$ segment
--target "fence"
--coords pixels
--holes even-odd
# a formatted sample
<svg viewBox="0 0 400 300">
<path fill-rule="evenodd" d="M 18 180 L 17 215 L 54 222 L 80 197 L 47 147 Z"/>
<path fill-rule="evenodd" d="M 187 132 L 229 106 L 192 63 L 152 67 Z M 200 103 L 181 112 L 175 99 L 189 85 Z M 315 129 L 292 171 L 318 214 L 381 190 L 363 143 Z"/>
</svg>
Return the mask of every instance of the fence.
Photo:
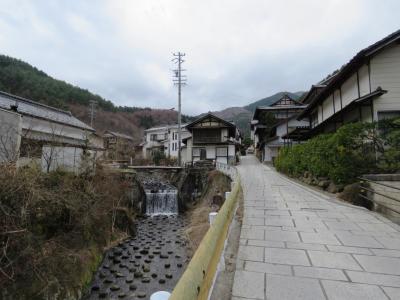
<svg viewBox="0 0 400 300">
<path fill-rule="evenodd" d="M 363 177 L 359 178 L 361 187 L 359 197 L 363 199 L 372 204 L 372 209 L 382 213 L 397 223 L 400 223 L 400 180 L 392 177 L 400 177 L 400 176 L 390 175 L 370 175 L 374 178 L 369 178 Z"/>
<path fill-rule="evenodd" d="M 218 163 L 217 164 L 217 169 L 235 179 L 232 190 L 221 208 L 212 224 L 204 237 L 184 273 L 177 284 L 171 295 L 170 300 L 192 300 L 199 299 L 204 300 L 208 298 L 225 243 L 231 221 L 234 215 L 237 204 L 238 196 L 241 188 L 240 183 L 240 179 L 237 173 L 236 168 Z"/>
</svg>

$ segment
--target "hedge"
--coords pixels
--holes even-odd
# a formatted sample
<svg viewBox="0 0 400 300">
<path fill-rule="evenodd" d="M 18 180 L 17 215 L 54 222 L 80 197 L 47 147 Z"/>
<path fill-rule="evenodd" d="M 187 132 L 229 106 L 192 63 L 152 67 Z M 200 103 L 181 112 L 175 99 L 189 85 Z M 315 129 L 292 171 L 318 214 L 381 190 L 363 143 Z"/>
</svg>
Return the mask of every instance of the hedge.
<svg viewBox="0 0 400 300">
<path fill-rule="evenodd" d="M 326 177 L 336 183 L 348 183 L 353 181 L 362 174 L 380 172 L 398 172 L 400 167 L 400 119 L 385 121 L 370 123 L 354 123 L 345 125 L 341 127 L 334 133 L 318 135 L 304 143 L 282 148 L 275 162 L 276 169 L 293 177 L 302 177 L 307 171 L 314 177 Z"/>
</svg>

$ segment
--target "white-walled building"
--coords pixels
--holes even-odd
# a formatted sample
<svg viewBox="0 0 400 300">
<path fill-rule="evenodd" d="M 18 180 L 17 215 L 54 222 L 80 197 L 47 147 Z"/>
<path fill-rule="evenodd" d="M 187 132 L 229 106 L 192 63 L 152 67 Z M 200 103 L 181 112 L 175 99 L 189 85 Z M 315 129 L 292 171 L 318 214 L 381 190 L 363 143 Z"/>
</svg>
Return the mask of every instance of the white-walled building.
<svg viewBox="0 0 400 300">
<path fill-rule="evenodd" d="M 187 144 L 182 150 L 182 163 L 201 161 L 199 160 L 208 160 L 215 161 L 227 164 L 235 164 L 236 160 L 236 154 L 241 143 L 241 138 L 240 133 L 237 128 L 233 123 L 224 120 L 210 113 L 208 113 L 186 126 L 187 130 L 192 135 L 183 141 Z"/>
<path fill-rule="evenodd" d="M 166 157 L 177 158 L 179 146 L 178 141 L 178 124 L 168 125 L 167 126 L 150 128 L 144 131 L 143 156 L 145 158 L 150 159 L 155 151 L 160 151 L 164 153 Z M 186 124 L 181 124 L 181 140 L 187 139 L 190 135 L 186 128 Z M 180 145 L 183 146 L 183 143 Z"/>
<path fill-rule="evenodd" d="M 400 116 L 400 30 L 362 50 L 345 65 L 317 85 L 312 87 L 302 103 L 309 105 L 298 117 L 299 119 L 308 118 L 311 130 L 303 133 L 303 137 L 309 138 L 321 133 L 334 131 L 344 124 L 358 121 L 369 122 L 391 117 Z"/>
<path fill-rule="evenodd" d="M 288 146 L 293 142 L 290 138 L 286 138 L 288 134 L 298 128 L 307 127 L 309 124 L 307 120 L 297 120 L 296 117 L 307 106 L 293 99 L 287 95 L 283 95 L 279 100 L 269 106 L 262 106 L 256 108 L 251 125 L 251 135 L 261 161 L 269 162 L 273 162 L 277 156 L 280 148 L 287 145 Z"/>
<path fill-rule="evenodd" d="M 23 166 L 28 164 L 35 163 L 40 166 L 46 171 L 53 170 L 59 167 L 63 167 L 68 170 L 76 172 L 81 168 L 81 164 L 83 156 L 94 158 L 104 150 L 96 145 L 91 145 L 90 140 L 90 136 L 94 133 L 94 129 L 74 117 L 70 112 L 62 110 L 4 92 L 0 92 L 0 121 L 1 123 L 0 140 L 9 142 L 1 145 L 0 150 L 4 154 L 7 149 L 14 149 L 15 153 L 13 155 L 7 154 L 8 158 L 2 157 L 1 162 L 16 162 L 18 166 Z"/>
</svg>

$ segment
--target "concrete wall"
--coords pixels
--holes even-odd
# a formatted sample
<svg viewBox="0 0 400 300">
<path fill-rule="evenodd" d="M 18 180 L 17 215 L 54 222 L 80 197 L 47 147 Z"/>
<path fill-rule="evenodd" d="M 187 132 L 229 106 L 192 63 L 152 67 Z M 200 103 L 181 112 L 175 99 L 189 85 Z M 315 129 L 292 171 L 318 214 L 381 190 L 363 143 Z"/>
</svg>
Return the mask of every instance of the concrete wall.
<svg viewBox="0 0 400 300">
<path fill-rule="evenodd" d="M 43 172 L 53 171 L 59 168 L 70 172 L 79 173 L 87 169 L 94 169 L 95 161 L 100 154 L 98 151 L 91 150 L 87 150 L 85 154 L 82 148 L 74 147 L 59 147 L 47 145 L 48 146 L 43 146 L 41 164 Z"/>
<path fill-rule="evenodd" d="M 1 109 L 0 110 L 0 163 L 7 162 L 17 161 L 19 157 L 19 152 L 21 140 L 22 124 L 22 120 L 21 116 L 17 113 Z"/>
</svg>

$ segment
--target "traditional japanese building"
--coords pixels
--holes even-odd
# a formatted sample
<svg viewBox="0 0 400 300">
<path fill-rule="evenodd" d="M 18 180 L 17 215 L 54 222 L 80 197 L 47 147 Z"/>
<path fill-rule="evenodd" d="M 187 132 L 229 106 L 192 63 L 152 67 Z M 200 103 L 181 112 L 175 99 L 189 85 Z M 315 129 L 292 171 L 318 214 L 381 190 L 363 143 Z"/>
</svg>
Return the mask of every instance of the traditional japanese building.
<svg viewBox="0 0 400 300">
<path fill-rule="evenodd" d="M 192 136 L 184 139 L 185 146 L 182 150 L 182 158 L 183 162 L 194 162 L 202 160 L 207 160 L 219 162 L 227 164 L 234 164 L 236 161 L 236 154 L 241 143 L 241 135 L 235 124 L 222 119 L 210 113 L 208 113 L 189 124 L 185 127 Z"/>
<path fill-rule="evenodd" d="M 369 122 L 392 117 L 400 116 L 400 30 L 399 30 L 357 53 L 349 62 L 322 81 L 311 88 L 302 103 L 308 106 L 297 116 L 298 121 L 305 118 L 309 121 L 309 130 L 293 132 L 291 138 L 296 139 L 303 139 L 312 137 L 320 133 L 332 132 L 344 124 L 358 121 Z"/>
<path fill-rule="evenodd" d="M 293 99 L 285 93 L 279 100 L 269 106 L 265 106 L 257 107 L 254 113 L 253 119 L 251 123 L 251 135 L 253 139 L 254 146 L 261 161 L 272 162 L 278 154 L 280 148 L 286 145 L 290 145 L 293 141 L 291 139 L 286 137 L 289 133 L 298 128 L 303 127 L 308 127 L 308 120 L 302 120 L 298 121 L 295 117 L 308 106 Z"/>
<path fill-rule="evenodd" d="M 17 166 L 22 166 L 30 164 L 34 164 L 41 166 L 44 171 L 49 171 L 60 167 L 69 171 L 78 172 L 82 165 L 82 157 L 90 158 L 93 162 L 104 150 L 99 143 L 92 143 L 92 136 L 96 133 L 93 128 L 74 117 L 71 112 L 63 110 L 46 105 L 24 98 L 0 91 L 0 162 L 15 162 Z"/>
</svg>

